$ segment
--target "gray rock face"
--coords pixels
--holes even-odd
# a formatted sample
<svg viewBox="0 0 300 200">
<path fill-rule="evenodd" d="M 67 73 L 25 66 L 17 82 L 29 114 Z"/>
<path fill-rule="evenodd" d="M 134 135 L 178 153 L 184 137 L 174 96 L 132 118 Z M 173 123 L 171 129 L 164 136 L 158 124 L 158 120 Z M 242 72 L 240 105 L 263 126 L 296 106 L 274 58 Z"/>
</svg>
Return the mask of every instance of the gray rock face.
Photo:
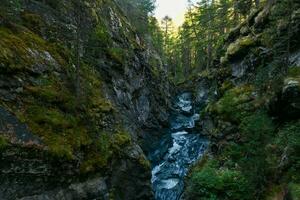
<svg viewBox="0 0 300 200">
<path fill-rule="evenodd" d="M 291 64 L 295 66 L 296 66 L 300 67 L 300 50 L 295 52 L 290 56 L 290 58 L 289 59 Z"/>
<path fill-rule="evenodd" d="M 0 199 L 7 200 L 14 200 L 26 196 L 30 196 L 36 194 L 43 194 L 47 191 L 54 190 L 59 187 L 60 188 L 68 187 L 71 182 L 76 181 L 79 171 L 76 161 L 65 161 L 57 159 L 53 159 L 48 153 L 41 148 L 37 148 L 36 146 L 29 146 L 11 145 L 0 151 Z"/>
<path fill-rule="evenodd" d="M 76 199 L 81 200 L 85 199 L 88 200 L 92 199 L 97 200 L 108 200 L 109 198 L 109 193 L 105 180 L 102 178 L 95 178 L 82 183 L 74 183 L 70 185 L 66 188 L 52 191 L 45 192 L 44 194 L 25 197 L 20 198 L 17 200 L 74 200 Z"/>
<path fill-rule="evenodd" d="M 3 108 L 0 107 L 0 135 L 4 135 L 9 138 L 11 142 L 18 144 L 24 144 L 29 143 L 32 145 L 40 145 L 41 141 L 38 137 L 33 135 L 28 129 L 26 125 L 21 123 L 15 116 Z"/>
<path fill-rule="evenodd" d="M 82 29 L 83 40 L 87 40 L 88 37 L 95 28 L 96 19 L 89 15 L 92 11 L 104 24 L 107 29 L 107 33 L 111 42 L 110 46 L 94 55 L 92 67 L 101 74 L 101 90 L 106 98 L 112 103 L 116 113 L 116 122 L 103 122 L 100 127 L 112 123 L 120 124 L 132 135 L 132 144 L 129 149 L 122 149 L 123 156 L 117 155 L 108 165 L 107 170 L 81 177 L 79 165 L 82 152 L 76 152 L 76 158 L 71 162 L 52 157 L 47 153 L 46 148 L 38 137 L 34 136 L 27 128 L 26 124 L 22 124 L 17 118 L 0 107 L 0 135 L 6 135 L 13 143 L 4 151 L 0 150 L 0 199 L 7 200 L 47 199 L 51 200 L 62 199 L 68 200 L 77 199 L 107 199 L 110 194 L 109 198 L 119 200 L 129 200 L 152 199 L 151 172 L 144 154 L 139 144 L 145 137 L 144 128 L 161 128 L 168 119 L 167 111 L 169 104 L 169 87 L 164 74 L 159 56 L 152 50 L 147 48 L 142 39 L 133 30 L 130 24 L 122 14 L 113 1 L 108 1 L 99 7 L 94 1 L 88 4 L 87 16 L 84 16 L 84 21 Z M 63 0 L 54 2 L 64 6 L 55 8 L 40 1 L 22 1 L 21 5 L 25 12 L 37 14 L 45 23 L 42 29 L 37 34 L 46 40 L 56 40 L 69 50 L 74 51 L 72 41 L 76 32 L 75 17 L 69 1 Z M 57 62 L 49 52 L 38 52 L 32 49 L 29 54 L 36 59 L 28 72 L 15 75 L 0 74 L 0 102 L 14 102 L 18 106 L 22 107 L 22 99 L 18 98 L 18 94 L 23 93 L 27 85 L 39 81 L 37 77 L 47 77 L 48 74 L 60 76 L 59 80 L 70 81 L 64 79 L 66 75 L 58 69 Z M 109 49 L 121 49 L 124 54 L 124 61 L 121 61 L 109 54 Z M 153 66 L 149 64 L 149 59 L 156 59 L 158 64 Z M 152 73 L 152 69 L 159 69 L 159 75 Z M 0 16 L 0 23 L 2 23 L 2 16 Z M 0 63 L 0 68 L 4 64 Z"/>
</svg>

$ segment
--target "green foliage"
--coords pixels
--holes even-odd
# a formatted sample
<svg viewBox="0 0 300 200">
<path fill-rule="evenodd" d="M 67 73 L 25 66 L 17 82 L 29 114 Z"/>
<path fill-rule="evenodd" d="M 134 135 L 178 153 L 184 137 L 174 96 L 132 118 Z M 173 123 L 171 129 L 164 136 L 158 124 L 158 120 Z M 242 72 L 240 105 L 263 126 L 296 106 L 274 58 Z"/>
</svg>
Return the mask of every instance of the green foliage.
<svg viewBox="0 0 300 200">
<path fill-rule="evenodd" d="M 241 167 L 241 169 L 246 178 L 251 185 L 252 188 L 255 188 L 256 196 L 260 196 L 265 189 L 266 182 L 266 178 L 271 172 L 270 170 L 275 166 L 270 166 L 270 164 L 267 157 L 268 153 L 266 147 L 275 135 L 275 128 L 273 123 L 271 119 L 268 115 L 263 112 L 256 112 L 251 115 L 243 118 L 240 124 L 239 128 L 240 134 L 239 138 L 239 142 L 233 142 L 228 144 L 223 151 L 219 158 L 225 162 L 229 167 L 234 167 L 236 164 Z"/>
<path fill-rule="evenodd" d="M 103 22 L 99 22 L 94 31 L 94 34 L 92 38 L 93 42 L 92 40 L 93 44 L 91 45 L 95 45 L 94 41 L 95 42 L 96 42 L 101 46 L 107 46 L 111 44 L 112 43 L 111 38 L 111 37 L 106 26 Z"/>
<path fill-rule="evenodd" d="M 232 57 L 244 54 L 252 46 L 256 44 L 256 40 L 251 36 L 246 36 L 237 40 L 237 41 L 230 45 L 227 52 L 224 46 L 225 41 L 233 28 L 245 21 L 247 16 L 250 15 L 251 8 L 254 7 L 254 1 L 246 0 L 240 1 L 232 0 L 210 1 L 201 0 L 196 3 L 189 1 L 189 6 L 185 18 L 184 24 L 179 28 L 177 37 L 173 37 L 172 39 L 176 50 L 169 55 L 167 52 L 167 64 L 177 69 L 173 69 L 178 73 L 173 73 L 176 79 L 184 79 L 188 80 L 193 74 L 197 74 L 203 70 L 211 70 L 214 64 L 214 60 L 219 59 L 223 55 L 222 60 L 222 64 L 227 63 Z M 233 30 L 239 30 L 238 28 Z"/>
<path fill-rule="evenodd" d="M 289 183 L 289 194 L 292 200 L 300 200 L 300 184 L 291 183 L 290 185 Z"/>
<path fill-rule="evenodd" d="M 240 14 L 245 16 L 245 15 L 249 14 L 249 12 L 251 8 L 252 4 L 252 1 L 250 0 L 234 0 L 233 3 L 234 3 L 234 7 L 237 13 L 238 12 Z"/>
<path fill-rule="evenodd" d="M 227 91 L 224 95 L 215 105 L 212 109 L 213 112 L 216 112 L 221 115 L 224 119 L 233 121 L 234 122 L 238 122 L 248 115 L 253 112 L 254 107 L 252 94 L 254 90 L 252 86 L 248 86 L 246 85 L 244 86 L 236 87 Z"/>
<path fill-rule="evenodd" d="M 160 27 L 160 25 L 156 18 L 154 17 L 150 17 L 149 20 L 149 31 L 151 35 L 152 38 L 152 42 L 155 49 L 159 54 L 160 55 L 163 57 L 164 53 L 163 45 L 164 43 L 163 33 Z"/>
<path fill-rule="evenodd" d="M 8 146 L 8 143 L 6 137 L 0 135 L 0 151 L 4 149 Z"/>
<path fill-rule="evenodd" d="M 288 70 L 288 77 L 295 78 L 300 78 L 300 67 L 290 67 Z"/>
<path fill-rule="evenodd" d="M 155 1 L 153 0 L 117 0 L 117 2 L 126 14 L 130 21 L 136 29 L 137 32 L 142 35 L 149 33 L 148 18 L 149 15 L 154 11 L 155 7 Z"/>
<path fill-rule="evenodd" d="M 117 152 L 121 153 L 123 148 L 127 146 L 131 143 L 131 139 L 130 135 L 126 132 L 125 131 L 122 131 L 118 132 L 112 136 L 111 146 L 114 151 Z"/>
<path fill-rule="evenodd" d="M 241 124 L 240 125 L 240 129 L 243 134 L 242 137 L 246 137 L 242 139 L 245 142 L 256 142 L 260 142 L 265 143 L 273 133 L 274 131 L 274 126 L 272 121 L 268 115 L 263 112 L 257 112 L 250 116 L 243 119 Z"/>
<path fill-rule="evenodd" d="M 253 199 L 253 193 L 251 193 L 250 186 L 246 179 L 240 171 L 236 170 L 232 170 L 225 168 L 220 168 L 214 160 L 209 160 L 199 171 L 193 171 L 189 180 L 187 191 L 188 197 L 187 199 L 219 200 L 221 199 L 228 200 L 240 200 Z"/>
<path fill-rule="evenodd" d="M 293 178 L 299 181 L 300 181 L 300 176 L 296 174 L 298 173 L 297 172 L 300 168 L 300 121 L 295 121 L 297 122 L 291 122 L 285 125 L 279 132 L 279 136 L 277 140 L 277 145 L 278 143 L 283 152 L 285 149 L 285 155 L 286 153 L 289 158 L 289 162 L 292 167 L 291 169 Z M 295 172 L 294 174 L 292 173 Z"/>
</svg>

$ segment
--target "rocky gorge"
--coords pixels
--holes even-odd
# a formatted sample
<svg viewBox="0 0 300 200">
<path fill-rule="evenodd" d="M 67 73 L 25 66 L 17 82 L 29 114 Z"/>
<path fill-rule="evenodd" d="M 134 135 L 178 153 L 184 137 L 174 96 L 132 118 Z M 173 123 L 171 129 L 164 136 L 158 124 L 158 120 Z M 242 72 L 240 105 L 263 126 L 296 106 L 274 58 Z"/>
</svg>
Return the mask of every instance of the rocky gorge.
<svg viewBox="0 0 300 200">
<path fill-rule="evenodd" d="M 297 1 L 288 12 L 282 6 L 285 1 L 266 1 L 265 5 L 252 10 L 242 23 L 230 30 L 222 42 L 222 48 L 210 68 L 195 72 L 179 85 L 171 78 L 163 56 L 155 47 L 154 39 L 135 28 L 141 19 L 135 16 L 131 7 L 121 0 L 86 0 L 82 1 L 60 0 L 2 0 L 0 7 L 0 200 L 71 200 L 75 199 L 98 200 L 242 200 L 262 199 L 267 200 L 296 200 L 300 198 L 299 156 L 300 132 L 300 10 Z"/>
</svg>

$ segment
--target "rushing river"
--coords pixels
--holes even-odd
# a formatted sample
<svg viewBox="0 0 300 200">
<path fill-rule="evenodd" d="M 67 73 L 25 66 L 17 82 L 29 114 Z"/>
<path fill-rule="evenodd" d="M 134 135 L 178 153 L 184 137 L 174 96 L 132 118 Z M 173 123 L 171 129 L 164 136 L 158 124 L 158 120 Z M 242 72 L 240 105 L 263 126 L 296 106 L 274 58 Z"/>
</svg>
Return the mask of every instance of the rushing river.
<svg viewBox="0 0 300 200">
<path fill-rule="evenodd" d="M 183 192 L 184 186 L 184 178 L 186 175 L 190 166 L 202 156 L 208 145 L 208 141 L 195 130 L 195 122 L 200 119 L 197 108 L 194 108 L 191 95 L 190 93 L 183 93 L 177 97 L 174 103 L 175 110 L 170 121 L 170 130 L 167 131 L 168 133 L 160 142 L 157 149 L 150 155 L 153 164 L 152 175 L 152 182 L 156 200 L 179 200 Z"/>
</svg>

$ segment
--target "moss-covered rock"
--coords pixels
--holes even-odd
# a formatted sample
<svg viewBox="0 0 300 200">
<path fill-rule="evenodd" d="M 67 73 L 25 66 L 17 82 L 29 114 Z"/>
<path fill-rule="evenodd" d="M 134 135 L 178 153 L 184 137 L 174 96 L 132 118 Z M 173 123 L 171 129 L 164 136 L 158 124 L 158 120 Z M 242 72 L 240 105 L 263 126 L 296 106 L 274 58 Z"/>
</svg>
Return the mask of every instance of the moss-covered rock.
<svg viewBox="0 0 300 200">
<path fill-rule="evenodd" d="M 225 57 L 227 57 L 229 59 L 233 59 L 237 57 L 245 55 L 251 46 L 254 46 L 256 43 L 256 39 L 251 36 L 247 36 L 240 38 L 235 41 L 235 42 L 230 44 L 227 49 L 227 51 Z"/>
<path fill-rule="evenodd" d="M 167 120 L 167 114 L 161 114 L 162 109 L 168 101 L 165 97 L 167 86 L 163 86 L 158 89 L 153 86 L 162 81 L 161 61 L 157 54 L 154 59 L 152 49 L 150 54 L 145 55 L 146 46 L 141 37 L 136 33 L 120 8 L 114 1 L 107 0 L 89 1 L 22 1 L 16 0 L 12 1 L 4 0 L 0 7 L 0 105 L 11 114 L 6 116 L 15 119 L 13 128 L 9 120 L 5 121 L 6 132 L 23 128 L 35 137 L 27 137 L 25 142 L 15 142 L 24 138 L 7 137 L 7 142 L 9 149 L 2 154 L 3 162 L 0 167 L 0 171 L 7 165 L 24 166 L 24 177 L 31 177 L 33 184 L 28 189 L 18 190 L 23 185 L 23 181 L 15 181 L 16 173 L 12 170 L 9 177 L 0 187 L 1 196 L 16 198 L 38 194 L 42 194 L 47 190 L 58 190 L 62 187 L 67 188 L 70 183 L 84 181 L 87 177 L 106 176 L 111 188 L 117 185 L 116 194 L 120 193 L 120 186 L 124 192 L 133 188 L 134 192 L 128 192 L 122 199 L 134 199 L 135 195 L 151 197 L 150 174 L 149 164 L 137 142 L 137 130 L 150 124 L 146 122 L 151 118 L 155 126 L 159 126 L 160 121 Z M 39 167 L 45 169 L 38 177 L 25 165 L 29 159 L 33 164 L 33 172 Z M 120 180 L 126 180 L 136 172 L 131 169 L 138 169 L 139 174 L 133 176 L 137 179 L 123 185 Z M 80 9 L 82 23 L 78 25 L 77 10 Z M 56 170 L 64 174 L 53 178 Z M 12 190 L 6 191 L 6 185 L 11 185 Z M 48 182 L 54 183 L 50 189 Z M 0 142 L 5 147 L 4 140 Z M 123 167 L 115 166 L 121 163 Z M 127 128 L 133 131 L 128 133 Z M 26 150 L 26 155 L 21 153 Z"/>
<path fill-rule="evenodd" d="M 254 87 L 250 86 L 245 85 L 245 86 L 236 87 L 227 91 L 224 95 L 215 105 L 211 105 L 211 110 L 212 112 L 216 112 L 220 115 L 223 116 L 224 119 L 234 121 L 239 121 L 245 117 L 246 116 L 253 112 L 254 106 L 254 95 L 253 97 Z"/>
</svg>

